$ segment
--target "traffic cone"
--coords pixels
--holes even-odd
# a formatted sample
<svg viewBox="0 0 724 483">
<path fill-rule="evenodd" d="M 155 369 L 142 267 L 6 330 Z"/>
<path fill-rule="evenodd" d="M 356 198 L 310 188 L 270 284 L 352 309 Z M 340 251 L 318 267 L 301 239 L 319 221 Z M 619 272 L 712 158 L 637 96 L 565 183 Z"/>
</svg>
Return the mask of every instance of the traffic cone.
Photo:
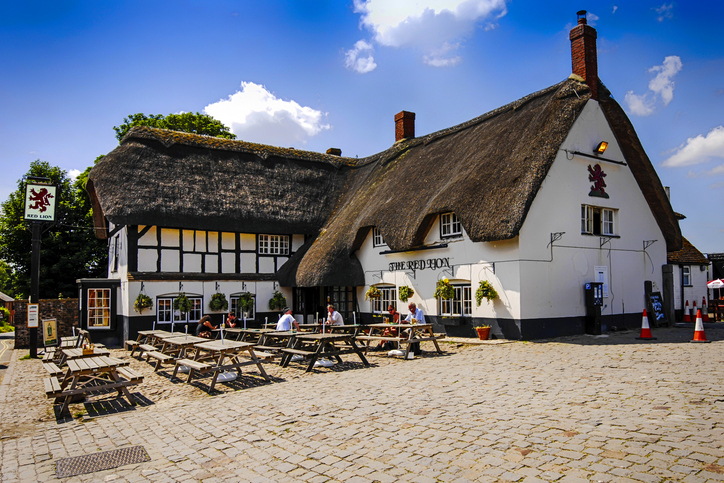
<svg viewBox="0 0 724 483">
<path fill-rule="evenodd" d="M 646 309 L 645 308 L 643 312 L 641 332 L 639 337 L 636 337 L 637 340 L 656 340 L 656 338 L 652 336 L 648 321 Z"/>
<path fill-rule="evenodd" d="M 689 311 L 689 304 L 688 300 L 686 300 L 685 309 L 684 307 L 683 316 L 683 322 L 692 322 L 691 317 Z"/>
<path fill-rule="evenodd" d="M 696 300 L 693 300 L 693 306 L 691 310 L 691 316 L 694 321 L 695 319 L 695 314 L 697 314 L 697 304 Z"/>
<path fill-rule="evenodd" d="M 702 342 L 707 343 L 711 341 L 706 340 L 703 324 L 700 311 L 697 314 L 696 321 L 694 338 L 691 342 Z"/>
<path fill-rule="evenodd" d="M 708 310 L 708 306 L 705 297 L 703 297 L 702 302 L 702 318 L 703 322 L 709 322 Z"/>
</svg>

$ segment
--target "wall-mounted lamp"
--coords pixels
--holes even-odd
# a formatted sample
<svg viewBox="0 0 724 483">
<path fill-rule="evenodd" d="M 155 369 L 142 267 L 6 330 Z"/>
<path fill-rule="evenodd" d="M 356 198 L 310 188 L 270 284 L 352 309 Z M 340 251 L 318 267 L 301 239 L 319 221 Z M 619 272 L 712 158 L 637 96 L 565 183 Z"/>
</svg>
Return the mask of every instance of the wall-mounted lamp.
<svg viewBox="0 0 724 483">
<path fill-rule="evenodd" d="M 596 147 L 593 152 L 595 153 L 593 154 L 599 155 L 603 154 L 606 150 L 608 146 L 608 143 L 604 141 L 601 141 Z"/>
</svg>

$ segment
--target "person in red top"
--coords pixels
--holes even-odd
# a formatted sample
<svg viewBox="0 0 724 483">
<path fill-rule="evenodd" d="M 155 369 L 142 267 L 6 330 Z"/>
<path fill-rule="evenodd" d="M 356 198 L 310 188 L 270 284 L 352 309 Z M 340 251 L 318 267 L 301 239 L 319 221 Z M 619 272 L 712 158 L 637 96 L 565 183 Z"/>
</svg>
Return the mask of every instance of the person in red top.
<svg viewBox="0 0 724 483">
<path fill-rule="evenodd" d="M 388 306 L 388 311 L 391 318 L 386 318 L 390 323 L 395 324 L 399 324 L 400 316 L 399 312 L 397 312 L 395 308 L 392 304 Z M 382 341 L 372 350 L 379 351 L 386 350 L 390 350 L 395 349 L 396 345 L 394 341 Z M 382 336 L 398 337 L 398 330 L 394 328 L 387 328 L 383 331 Z"/>
</svg>

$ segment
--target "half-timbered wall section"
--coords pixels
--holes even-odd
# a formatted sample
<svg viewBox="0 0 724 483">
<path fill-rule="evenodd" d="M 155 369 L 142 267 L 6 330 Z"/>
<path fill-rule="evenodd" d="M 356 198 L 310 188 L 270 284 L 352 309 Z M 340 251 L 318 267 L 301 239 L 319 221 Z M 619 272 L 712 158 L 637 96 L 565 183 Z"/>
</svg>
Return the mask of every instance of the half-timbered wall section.
<svg viewBox="0 0 724 483">
<path fill-rule="evenodd" d="M 223 232 L 167 228 L 156 226 L 128 226 L 128 267 L 130 272 L 150 273 L 219 274 L 274 274 L 304 242 L 304 235 L 279 235 Z"/>
</svg>

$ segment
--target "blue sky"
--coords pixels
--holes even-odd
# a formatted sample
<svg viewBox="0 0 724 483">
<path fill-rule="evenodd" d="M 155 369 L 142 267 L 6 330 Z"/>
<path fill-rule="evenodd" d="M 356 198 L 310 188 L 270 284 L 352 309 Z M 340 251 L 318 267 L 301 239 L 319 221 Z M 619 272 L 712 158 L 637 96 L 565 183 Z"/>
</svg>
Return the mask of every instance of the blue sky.
<svg viewBox="0 0 724 483">
<path fill-rule="evenodd" d="M 673 208 L 687 217 L 681 224 L 683 234 L 703 252 L 724 252 L 724 46 L 719 35 L 724 1 L 546 2 L 515 0 L 449 0 L 189 1 L 44 1 L 4 2 L 0 26 L 0 161 L 4 175 L 0 181 L 0 200 L 6 199 L 33 160 L 42 159 L 73 173 L 87 168 L 98 155 L 110 152 L 118 144 L 113 129 L 132 113 L 165 114 L 187 111 L 209 113 L 230 126 L 240 139 L 321 152 L 336 146 L 346 156 L 366 156 L 388 148 L 394 141 L 394 114 L 402 110 L 416 112 L 416 135 L 423 135 L 460 123 L 565 79 L 571 72 L 569 31 L 575 24 L 577 10 L 586 9 L 598 35 L 599 76 L 627 112 L 664 185 L 670 186 Z"/>
</svg>

